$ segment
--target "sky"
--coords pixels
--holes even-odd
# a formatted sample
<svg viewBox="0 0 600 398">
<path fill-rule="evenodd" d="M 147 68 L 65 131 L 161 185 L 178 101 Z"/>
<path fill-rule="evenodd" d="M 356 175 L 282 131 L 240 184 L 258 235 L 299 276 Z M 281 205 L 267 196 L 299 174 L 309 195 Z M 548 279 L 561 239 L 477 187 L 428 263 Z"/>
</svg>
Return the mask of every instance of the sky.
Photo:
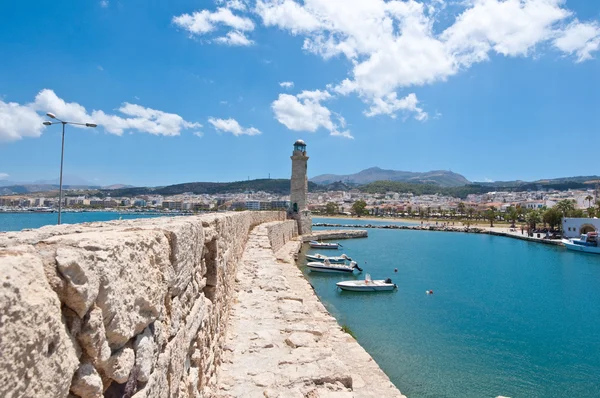
<svg viewBox="0 0 600 398">
<path fill-rule="evenodd" d="M 95 185 L 124 184 L 154 186 L 196 181 L 234 181 L 259 178 L 290 178 L 292 145 L 299 137 L 307 142 L 309 177 L 327 173 L 350 174 L 372 166 L 407 171 L 452 170 L 473 181 L 522 180 L 598 174 L 600 114 L 600 0 L 202 0 L 190 1 L 106 0 L 72 1 L 54 0 L 51 5 L 46 2 L 5 1 L 0 20 L 0 181 L 57 180 L 60 166 L 61 125 L 43 126 L 46 111 L 65 121 L 97 123 L 95 128 L 66 125 L 64 172 L 67 180 L 87 181 Z"/>
</svg>

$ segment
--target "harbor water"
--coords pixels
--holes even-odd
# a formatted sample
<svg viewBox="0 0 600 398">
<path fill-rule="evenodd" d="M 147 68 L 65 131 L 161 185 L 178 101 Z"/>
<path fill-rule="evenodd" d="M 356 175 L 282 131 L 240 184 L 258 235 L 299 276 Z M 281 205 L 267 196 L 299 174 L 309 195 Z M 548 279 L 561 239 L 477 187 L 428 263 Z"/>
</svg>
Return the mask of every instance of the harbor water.
<svg viewBox="0 0 600 398">
<path fill-rule="evenodd" d="M 332 255 L 345 253 L 357 261 L 365 271 L 354 278 L 362 278 L 369 272 L 374 280 L 391 277 L 398 286 L 397 292 L 365 293 L 340 292 L 334 283 L 353 276 L 312 273 L 305 268 L 302 253 L 298 262 L 324 304 L 341 325 L 346 325 L 399 389 L 409 397 L 495 397 L 501 395 L 511 397 L 600 397 L 600 256 L 566 251 L 561 248 L 490 235 L 424 231 L 369 229 L 369 238 L 340 241 L 344 247 L 337 251 L 320 251 Z M 335 223 L 339 220 L 317 218 L 312 221 Z M 315 253 L 319 250 L 304 248 L 303 253 Z M 435 294 L 427 295 L 425 290 L 433 290 Z"/>
</svg>

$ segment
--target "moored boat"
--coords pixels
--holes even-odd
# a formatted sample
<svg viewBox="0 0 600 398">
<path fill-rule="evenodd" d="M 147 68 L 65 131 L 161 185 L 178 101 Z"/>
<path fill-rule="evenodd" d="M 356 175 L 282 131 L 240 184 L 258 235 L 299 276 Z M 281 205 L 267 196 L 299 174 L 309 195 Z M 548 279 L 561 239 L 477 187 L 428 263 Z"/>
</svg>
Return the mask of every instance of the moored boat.
<svg viewBox="0 0 600 398">
<path fill-rule="evenodd" d="M 307 263 L 307 267 L 312 271 L 316 272 L 331 273 L 342 273 L 351 274 L 355 269 L 362 273 L 362 269 L 358 266 L 356 262 L 352 261 L 350 265 L 340 264 L 333 264 L 326 260 L 323 263 L 319 262 L 311 262 Z"/>
<path fill-rule="evenodd" d="M 597 231 L 593 232 L 589 232 L 586 234 L 582 234 L 579 239 L 563 239 L 562 241 L 566 248 L 570 250 L 598 254 L 600 254 L 600 247 L 598 243 L 598 232 Z"/>
<path fill-rule="evenodd" d="M 323 262 L 328 259 L 330 263 L 335 264 L 343 264 L 347 261 L 352 261 L 352 259 L 343 253 L 341 256 L 331 257 L 326 256 L 321 254 L 317 254 L 311 255 L 308 254 L 305 256 L 308 261 L 315 262 Z"/>
<path fill-rule="evenodd" d="M 314 241 L 310 241 L 309 244 L 311 248 L 328 249 L 337 249 L 342 246 L 338 243 L 333 243 Z"/>
<path fill-rule="evenodd" d="M 389 291 L 393 290 L 397 288 L 396 284 L 394 284 L 389 278 L 385 280 L 363 280 L 343 281 L 336 283 L 337 287 L 343 290 L 361 292 Z"/>
</svg>

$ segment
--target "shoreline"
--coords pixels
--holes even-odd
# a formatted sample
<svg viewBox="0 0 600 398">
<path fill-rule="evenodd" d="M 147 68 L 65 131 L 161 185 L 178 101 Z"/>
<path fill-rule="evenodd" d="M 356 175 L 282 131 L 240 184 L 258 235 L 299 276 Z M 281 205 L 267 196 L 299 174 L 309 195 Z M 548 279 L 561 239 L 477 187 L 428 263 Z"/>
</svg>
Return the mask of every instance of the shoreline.
<svg viewBox="0 0 600 398">
<path fill-rule="evenodd" d="M 328 215 L 322 216 L 321 215 L 317 216 L 313 215 L 313 218 L 339 219 L 354 220 L 358 221 L 363 220 L 363 221 L 392 222 L 401 222 L 413 224 L 417 225 L 421 225 L 421 221 L 423 221 L 423 225 L 430 225 L 435 222 L 442 223 L 454 223 L 456 224 L 450 227 L 462 227 L 462 221 L 458 220 L 451 220 L 429 219 L 425 220 L 417 219 L 413 219 L 398 217 L 377 217 L 369 216 L 365 217 L 347 216 L 332 216 Z M 469 225 L 473 228 L 489 228 L 489 223 L 474 222 Z"/>
</svg>

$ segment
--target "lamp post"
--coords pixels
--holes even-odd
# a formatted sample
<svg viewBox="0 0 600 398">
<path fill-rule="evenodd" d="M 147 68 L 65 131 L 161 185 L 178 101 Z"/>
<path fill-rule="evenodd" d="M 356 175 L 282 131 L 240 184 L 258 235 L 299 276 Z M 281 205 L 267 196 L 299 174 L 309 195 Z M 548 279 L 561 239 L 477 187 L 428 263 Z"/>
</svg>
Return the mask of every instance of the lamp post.
<svg viewBox="0 0 600 398">
<path fill-rule="evenodd" d="M 59 187 L 59 201 L 58 218 L 57 225 L 61 225 L 62 200 L 63 200 L 62 195 L 63 168 L 64 152 L 65 126 L 69 124 L 84 126 L 93 128 L 98 126 L 93 123 L 83 123 L 71 122 L 63 121 L 57 118 L 54 114 L 50 112 L 46 114 L 49 118 L 57 120 L 55 121 L 57 122 L 45 121 L 43 123 L 46 127 L 55 124 L 62 124 L 62 135 L 61 158 L 60 172 Z"/>
</svg>

